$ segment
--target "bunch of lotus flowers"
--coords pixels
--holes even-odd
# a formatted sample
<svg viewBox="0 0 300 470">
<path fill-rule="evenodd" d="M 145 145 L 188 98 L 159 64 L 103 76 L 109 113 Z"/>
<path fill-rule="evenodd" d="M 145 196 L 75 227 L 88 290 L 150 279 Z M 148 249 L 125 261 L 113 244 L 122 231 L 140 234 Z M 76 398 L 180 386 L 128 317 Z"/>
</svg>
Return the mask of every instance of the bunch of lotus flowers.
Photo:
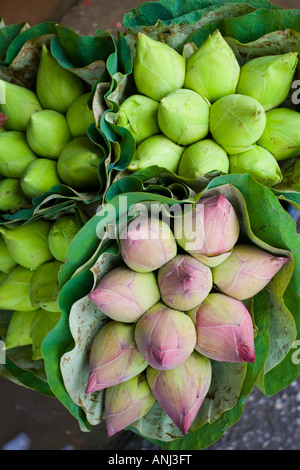
<svg viewBox="0 0 300 470">
<path fill-rule="evenodd" d="M 87 135 L 87 129 L 94 120 L 93 113 L 89 106 L 90 91 L 79 77 L 60 66 L 44 44 L 42 50 L 36 80 L 36 87 L 34 91 L 0 79 L 0 95 L 4 103 L 0 103 L 0 178 L 0 212 L 13 212 L 32 205 L 32 199 L 46 192 L 56 185 L 65 184 L 78 191 L 93 193 L 99 189 L 99 182 L 97 168 L 102 156 L 101 150 L 91 142 Z"/>
<path fill-rule="evenodd" d="M 136 151 L 128 170 L 135 171 L 146 168 L 151 165 L 158 165 L 187 178 L 194 179 L 216 171 L 223 173 L 248 173 L 259 182 L 267 186 L 272 186 L 281 182 L 282 176 L 279 162 L 300 155 L 300 115 L 297 111 L 284 107 L 284 103 L 290 93 L 298 61 L 297 52 L 255 58 L 240 66 L 232 50 L 217 29 L 198 49 L 193 43 L 185 48 L 182 55 L 167 45 L 152 39 L 143 33 L 138 33 L 133 72 L 137 93 L 126 99 L 120 106 L 117 122 L 131 132 L 136 144 Z"/>
<path fill-rule="evenodd" d="M 61 266 L 65 259 L 68 248 L 72 240 L 81 227 L 74 214 L 66 214 L 54 221 L 40 219 L 25 224 L 0 228 L 0 309 L 10 311 L 11 315 L 5 339 L 5 348 L 8 350 L 15 347 L 32 345 L 32 360 L 42 359 L 41 348 L 41 343 L 48 332 L 55 326 L 61 315 L 58 299 L 59 292 L 58 275 Z"/>
<path fill-rule="evenodd" d="M 255 363 L 254 327 L 251 315 L 245 305 L 247 301 L 263 289 L 289 259 L 274 256 L 251 243 L 240 242 L 240 227 L 237 214 L 228 199 L 221 195 L 200 199 L 191 210 L 173 219 L 172 226 L 160 218 L 141 216 L 131 220 L 125 227 L 120 229 L 119 239 L 122 264 L 103 276 L 89 296 L 90 301 L 107 316 L 107 321 L 94 338 L 90 353 L 90 372 L 86 390 L 87 395 L 105 389 L 105 416 L 108 435 L 113 435 L 145 415 L 156 401 L 183 434 L 187 433 L 209 391 L 212 377 L 212 361 Z"/>
</svg>

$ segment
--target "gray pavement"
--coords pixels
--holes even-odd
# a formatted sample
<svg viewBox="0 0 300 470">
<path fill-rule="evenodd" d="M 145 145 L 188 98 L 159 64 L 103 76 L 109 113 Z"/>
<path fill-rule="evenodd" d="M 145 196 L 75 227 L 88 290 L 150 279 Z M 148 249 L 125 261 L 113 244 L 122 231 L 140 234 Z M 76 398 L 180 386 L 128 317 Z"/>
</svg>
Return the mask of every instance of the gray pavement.
<svg viewBox="0 0 300 470">
<path fill-rule="evenodd" d="M 0 378 L 0 450 L 155 450 L 159 448 L 129 432 L 121 432 L 109 440 L 106 435 L 105 425 L 95 426 L 90 433 L 84 433 L 80 431 L 76 419 L 72 417 L 62 404 L 55 399 L 43 396 Z M 300 450 L 300 377 L 290 387 L 269 398 L 264 397 L 258 389 L 254 390 L 247 401 L 242 418 L 233 426 L 226 431 L 223 437 L 206 450 Z M 121 21 L 124 13 L 141 3 L 135 0 L 97 0 L 92 1 L 82 0 L 61 19 L 60 23 L 75 30 L 80 34 L 91 34 L 98 28 L 111 31 L 114 35 L 121 26 Z M 277 4 L 287 8 L 299 8 L 299 0 L 276 0 Z"/>
</svg>

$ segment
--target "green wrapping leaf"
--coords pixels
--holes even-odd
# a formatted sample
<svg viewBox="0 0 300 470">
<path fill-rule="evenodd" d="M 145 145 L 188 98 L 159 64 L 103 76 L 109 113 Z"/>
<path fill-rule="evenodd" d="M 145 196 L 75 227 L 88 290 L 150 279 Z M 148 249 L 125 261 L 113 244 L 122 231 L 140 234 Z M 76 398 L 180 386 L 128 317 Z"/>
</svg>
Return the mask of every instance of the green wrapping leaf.
<svg viewBox="0 0 300 470">
<path fill-rule="evenodd" d="M 245 402 L 258 378 L 262 374 L 265 389 L 270 390 L 269 377 L 276 369 L 280 378 L 275 384 L 280 390 L 289 384 L 295 373 L 299 374 L 299 365 L 289 369 L 287 376 L 279 375 L 280 368 L 287 365 L 293 342 L 297 336 L 296 326 L 299 320 L 299 305 L 290 298 L 299 275 L 299 243 L 294 222 L 282 208 L 273 193 L 246 175 L 227 175 L 213 178 L 201 195 L 224 194 L 234 206 L 241 221 L 242 239 L 249 239 L 259 246 L 276 255 L 290 256 L 291 260 L 265 289 L 254 297 L 252 309 L 257 333 L 255 340 L 256 362 L 242 366 L 214 365 L 215 374 L 211 389 L 191 430 L 184 438 L 157 404 L 146 416 L 129 428 L 165 449 L 200 449 L 206 447 L 216 440 L 241 416 Z M 106 237 L 99 241 L 95 232 L 106 226 L 109 233 L 109 225 L 114 219 L 113 209 L 109 214 L 105 204 L 99 214 L 93 217 L 74 238 L 69 251 L 69 256 L 61 271 L 60 280 L 62 286 L 60 296 L 61 320 L 46 338 L 43 344 L 43 353 L 47 371 L 51 371 L 50 388 L 86 429 L 100 422 L 103 417 L 103 407 L 102 392 L 96 392 L 92 398 L 84 395 L 88 371 L 88 352 L 92 339 L 105 320 L 103 314 L 92 306 L 87 296 L 101 277 L 118 262 L 118 244 Z M 129 192 L 131 178 L 128 178 L 126 195 L 128 208 L 137 202 L 150 201 L 172 204 L 174 199 L 168 199 L 161 195 L 148 193 L 146 179 L 144 191 Z M 109 201 L 117 211 L 117 221 L 122 219 L 123 211 L 118 210 L 119 194 Z M 257 225 L 257 219 L 264 220 L 268 228 L 264 238 Z M 287 228 L 283 239 L 278 239 L 278 230 L 282 223 Z M 284 326 L 273 313 L 274 304 L 277 312 L 285 318 Z M 195 193 L 192 198 L 177 201 L 194 203 L 200 196 Z M 177 177 L 169 173 L 167 180 L 169 184 L 175 184 Z"/>
<path fill-rule="evenodd" d="M 131 10 L 124 16 L 122 25 L 126 28 L 136 29 L 142 26 L 151 26 L 156 24 L 158 20 L 163 24 L 176 23 L 193 23 L 207 13 L 219 8 L 227 4 L 229 8 L 234 9 L 236 4 L 246 4 L 250 5 L 254 8 L 281 8 L 272 4 L 267 0 L 257 0 L 245 2 L 241 1 L 207 0 L 190 0 L 183 2 L 179 0 L 170 2 L 166 0 L 160 0 L 156 2 L 147 2 L 138 7 Z"/>
</svg>

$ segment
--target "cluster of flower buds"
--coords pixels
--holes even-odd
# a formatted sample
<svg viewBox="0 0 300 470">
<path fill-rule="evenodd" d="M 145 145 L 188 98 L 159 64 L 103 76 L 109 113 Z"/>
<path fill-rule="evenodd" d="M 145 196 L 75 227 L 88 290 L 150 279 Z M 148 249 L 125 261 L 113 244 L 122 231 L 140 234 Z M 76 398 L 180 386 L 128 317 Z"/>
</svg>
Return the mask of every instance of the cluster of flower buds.
<svg viewBox="0 0 300 470">
<path fill-rule="evenodd" d="M 32 360 L 41 359 L 40 345 L 45 336 L 55 325 L 60 318 L 58 274 L 62 264 L 65 260 L 70 243 L 81 227 L 75 215 L 70 213 L 59 218 L 53 222 L 45 219 L 38 219 L 27 223 L 0 227 L 0 309 L 11 311 L 11 317 L 6 335 L 5 342 L 7 349 L 31 344 L 36 346 L 36 339 L 34 340 L 34 326 L 38 321 L 39 351 L 33 350 Z M 26 343 L 22 335 L 27 327 Z"/>
<path fill-rule="evenodd" d="M 143 417 L 157 401 L 161 407 L 183 434 L 187 433 L 210 388 L 212 376 L 212 361 L 255 363 L 254 328 L 252 318 L 243 301 L 259 293 L 289 259 L 274 256 L 252 244 L 241 244 L 239 219 L 234 207 L 224 195 L 201 198 L 190 210 L 174 220 L 171 228 L 166 221 L 156 218 L 141 216 L 131 220 L 119 235 L 120 251 L 123 263 L 103 276 L 88 297 L 107 317 L 107 321 L 94 337 L 90 354 L 90 373 L 86 391 L 87 395 L 105 389 L 105 410 L 108 435 L 110 436 Z"/>
<path fill-rule="evenodd" d="M 296 110 L 284 108 L 283 104 L 290 93 L 298 62 L 298 53 L 294 52 L 252 59 L 240 66 L 233 51 L 217 29 L 198 49 L 185 49 L 182 55 L 166 44 L 152 39 L 145 34 L 138 34 L 133 73 L 137 93 L 125 100 L 120 107 L 117 123 L 131 131 L 136 143 L 136 149 L 133 159 L 128 168 L 132 171 L 143 169 L 151 165 L 158 165 L 189 179 L 194 179 L 216 171 L 223 173 L 248 173 L 259 182 L 267 186 L 272 186 L 281 182 L 282 174 L 278 161 L 298 156 L 300 151 L 300 139 L 299 134 L 300 114 Z"/>
<path fill-rule="evenodd" d="M 91 95 L 81 78 L 60 66 L 46 46 L 43 44 L 37 75 L 35 91 L 1 80 L 0 84 L 3 89 L 4 103 L 0 103 L 0 174 L 3 178 L 0 184 L 0 211 L 11 212 L 31 206 L 33 198 L 46 192 L 56 185 L 65 184 L 78 191 L 91 192 L 97 191 L 99 187 L 97 168 L 102 156 L 102 151 L 90 141 L 87 135 L 87 129 L 94 121 L 93 113 L 89 106 L 89 99 Z"/>
</svg>

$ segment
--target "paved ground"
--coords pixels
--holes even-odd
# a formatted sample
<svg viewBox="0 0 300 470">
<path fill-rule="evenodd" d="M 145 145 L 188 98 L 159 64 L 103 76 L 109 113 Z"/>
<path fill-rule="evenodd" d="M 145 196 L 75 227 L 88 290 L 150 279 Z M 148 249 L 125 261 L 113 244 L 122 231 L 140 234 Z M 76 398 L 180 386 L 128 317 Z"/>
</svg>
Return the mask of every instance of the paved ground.
<svg viewBox="0 0 300 470">
<path fill-rule="evenodd" d="M 0 406 L 0 449 L 61 450 L 122 450 L 159 449 L 129 432 L 120 433 L 111 439 L 107 439 L 104 425 L 95 427 L 91 433 L 84 433 L 80 431 L 77 422 L 57 400 L 42 396 L 17 386 L 0 378 L 0 391 L 1 395 Z M 256 388 L 246 404 L 245 411 L 238 423 L 228 430 L 220 440 L 207 450 L 300 450 L 300 378 L 287 389 L 270 398 L 265 398 Z M 81 34 L 92 34 L 97 28 L 109 30 L 114 34 L 117 29 L 121 29 L 120 23 L 125 12 L 139 4 L 138 0 L 83 0 L 73 7 L 61 20 L 60 24 L 70 27 Z M 277 0 L 276 4 L 289 8 L 299 8 L 299 0 Z"/>
</svg>

